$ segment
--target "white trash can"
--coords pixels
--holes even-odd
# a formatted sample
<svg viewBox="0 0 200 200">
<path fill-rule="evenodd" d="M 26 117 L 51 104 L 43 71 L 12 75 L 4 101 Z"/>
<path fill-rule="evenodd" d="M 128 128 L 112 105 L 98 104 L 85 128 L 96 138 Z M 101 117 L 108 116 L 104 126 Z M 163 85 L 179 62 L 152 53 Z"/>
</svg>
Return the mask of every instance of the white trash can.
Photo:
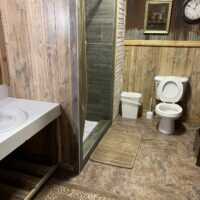
<svg viewBox="0 0 200 200">
<path fill-rule="evenodd" d="M 121 94 L 122 110 L 122 117 L 125 118 L 133 119 L 137 119 L 138 115 L 139 106 L 141 105 L 142 101 L 142 95 L 141 93 L 127 92 L 122 92 Z"/>
</svg>

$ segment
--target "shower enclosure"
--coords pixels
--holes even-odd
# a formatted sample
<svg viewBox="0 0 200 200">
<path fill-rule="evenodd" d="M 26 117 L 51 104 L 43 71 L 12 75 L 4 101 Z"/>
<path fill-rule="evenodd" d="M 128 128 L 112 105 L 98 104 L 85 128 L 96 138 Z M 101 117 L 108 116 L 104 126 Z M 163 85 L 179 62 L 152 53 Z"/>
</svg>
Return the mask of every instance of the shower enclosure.
<svg viewBox="0 0 200 200">
<path fill-rule="evenodd" d="M 79 57 L 81 61 L 80 72 L 80 111 L 80 139 L 79 143 L 80 149 L 80 168 L 82 168 L 105 133 L 111 125 L 113 118 L 117 115 L 119 107 L 121 86 L 121 67 L 123 55 L 123 35 L 122 30 L 124 31 L 124 26 L 125 0 L 84 0 L 80 6 L 79 23 L 82 26 L 79 32 L 79 42 L 82 41 L 82 47 L 79 53 Z M 122 27 L 118 33 L 118 23 Z"/>
<path fill-rule="evenodd" d="M 85 98 L 85 109 L 86 107 L 84 128 L 82 132 L 82 144 L 83 150 L 82 155 L 83 160 L 87 160 L 90 154 L 102 137 L 111 124 L 112 118 L 113 108 L 112 104 L 113 100 L 113 72 L 114 56 L 115 16 L 115 1 L 105 0 L 86 0 L 84 8 L 85 14 L 85 22 L 86 56 L 85 62 L 86 66 L 85 81 L 86 81 Z"/>
</svg>

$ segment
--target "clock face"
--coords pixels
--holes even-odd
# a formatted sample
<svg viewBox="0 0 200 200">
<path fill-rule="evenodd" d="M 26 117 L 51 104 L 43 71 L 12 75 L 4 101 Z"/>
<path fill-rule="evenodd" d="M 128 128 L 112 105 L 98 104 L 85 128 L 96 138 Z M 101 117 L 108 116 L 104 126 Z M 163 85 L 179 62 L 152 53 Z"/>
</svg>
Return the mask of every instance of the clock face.
<svg viewBox="0 0 200 200">
<path fill-rule="evenodd" d="M 186 19 L 187 21 L 187 19 L 191 21 L 195 21 L 200 19 L 200 0 L 189 0 L 187 1 L 186 1 L 184 9 L 184 15 L 186 16 L 184 16 Z"/>
</svg>

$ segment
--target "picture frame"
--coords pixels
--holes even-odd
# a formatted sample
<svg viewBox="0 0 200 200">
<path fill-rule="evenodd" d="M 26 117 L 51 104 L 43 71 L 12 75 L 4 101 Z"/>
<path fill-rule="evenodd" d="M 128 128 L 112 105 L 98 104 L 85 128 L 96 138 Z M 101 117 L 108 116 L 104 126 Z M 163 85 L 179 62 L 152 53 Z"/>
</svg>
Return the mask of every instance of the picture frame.
<svg viewBox="0 0 200 200">
<path fill-rule="evenodd" d="M 145 6 L 144 26 L 144 33 L 147 34 L 168 34 L 169 30 L 170 18 L 171 16 L 172 0 L 147 0 Z"/>
</svg>

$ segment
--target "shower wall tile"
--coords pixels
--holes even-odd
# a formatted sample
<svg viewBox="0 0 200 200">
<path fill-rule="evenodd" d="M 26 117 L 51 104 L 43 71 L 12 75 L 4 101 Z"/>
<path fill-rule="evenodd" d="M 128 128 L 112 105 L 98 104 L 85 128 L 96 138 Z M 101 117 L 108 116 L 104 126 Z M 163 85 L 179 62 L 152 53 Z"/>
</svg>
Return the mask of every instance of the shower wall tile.
<svg viewBox="0 0 200 200">
<path fill-rule="evenodd" d="M 86 4 L 85 2 L 86 8 L 86 19 L 103 19 L 103 15 L 101 7 L 102 3 L 102 0 L 86 0 Z"/>
<path fill-rule="evenodd" d="M 100 121 L 100 119 L 104 119 L 107 117 L 105 117 L 103 112 L 102 111 L 102 107 L 101 105 L 93 104 L 89 104 L 87 108 L 88 108 L 87 117 L 86 115 L 87 119 L 87 120 L 98 121 Z"/>
<path fill-rule="evenodd" d="M 106 67 L 108 66 L 111 67 L 113 63 L 113 49 L 114 49 L 112 44 L 88 44 L 87 47 L 87 58 L 88 66 L 90 65 L 94 66 L 98 65 Z"/>
<path fill-rule="evenodd" d="M 87 44 L 87 60 L 88 68 L 90 68 L 90 66 L 100 65 L 101 63 L 101 59 L 102 61 L 101 56 L 101 45 L 97 44 Z"/>
<path fill-rule="evenodd" d="M 87 118 L 88 120 L 92 120 L 109 119 L 109 113 L 108 111 L 111 105 L 111 94 L 111 88 L 112 84 L 111 83 L 112 79 L 110 78 L 112 75 L 112 68 L 105 67 L 99 66 L 89 66 L 88 71 L 88 107 Z"/>
<path fill-rule="evenodd" d="M 103 11 L 101 11 L 103 15 L 103 19 L 114 19 L 115 17 L 115 5 L 116 1 L 114 0 L 102 0 L 101 8 L 99 8 Z"/>
<path fill-rule="evenodd" d="M 108 45 L 108 43 L 113 45 L 115 32 L 114 29 L 114 20 L 103 20 L 103 43 L 107 43 Z"/>
<path fill-rule="evenodd" d="M 86 20 L 86 28 L 87 36 L 86 38 L 88 43 L 102 43 L 103 35 L 103 20 L 98 20 L 93 19 L 89 20 Z"/>
<path fill-rule="evenodd" d="M 113 53 L 114 53 L 113 49 L 113 45 L 111 44 L 112 45 L 107 44 L 103 44 L 101 49 L 101 53 L 102 65 L 111 65 L 112 67 L 113 61 Z"/>
<path fill-rule="evenodd" d="M 115 5 L 117 3 L 113 0 L 86 0 L 86 19 L 114 19 L 115 17 Z"/>
<path fill-rule="evenodd" d="M 112 0 L 86 0 L 86 14 L 87 50 L 88 79 L 88 94 L 87 117 L 88 120 L 93 120 L 98 121 L 102 119 L 110 119 L 110 114 L 109 110 L 111 110 L 112 106 L 111 102 L 112 98 L 113 76 L 114 47 L 115 23 L 115 7 L 116 1 Z"/>
</svg>

